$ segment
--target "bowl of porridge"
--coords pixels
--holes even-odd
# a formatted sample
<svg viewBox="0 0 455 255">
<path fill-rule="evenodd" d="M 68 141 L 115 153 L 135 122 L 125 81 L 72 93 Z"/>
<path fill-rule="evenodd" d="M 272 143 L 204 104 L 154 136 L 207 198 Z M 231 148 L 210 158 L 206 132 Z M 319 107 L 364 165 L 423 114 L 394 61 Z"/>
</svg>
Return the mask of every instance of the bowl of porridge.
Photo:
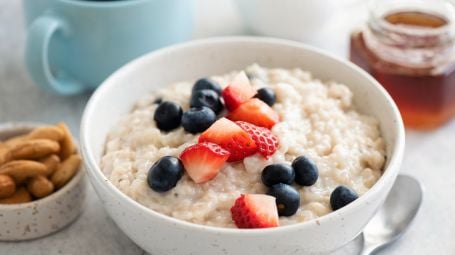
<svg viewBox="0 0 455 255">
<path fill-rule="evenodd" d="M 404 129 L 400 115 L 392 99 L 374 79 L 354 65 L 313 48 L 295 42 L 265 38 L 234 37 L 202 40 L 166 48 L 138 58 L 111 75 L 92 96 L 84 113 L 81 129 L 81 144 L 89 178 L 107 211 L 122 231 L 147 252 L 159 254 L 295 254 L 333 251 L 355 238 L 383 202 L 394 182 L 400 167 L 404 146 Z"/>
</svg>

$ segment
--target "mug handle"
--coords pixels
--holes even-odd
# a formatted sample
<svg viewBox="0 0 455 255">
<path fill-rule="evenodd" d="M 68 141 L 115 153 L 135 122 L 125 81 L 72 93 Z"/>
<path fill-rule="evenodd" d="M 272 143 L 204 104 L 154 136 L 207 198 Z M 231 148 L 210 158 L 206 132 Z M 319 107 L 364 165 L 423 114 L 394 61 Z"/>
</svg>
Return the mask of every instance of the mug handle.
<svg viewBox="0 0 455 255">
<path fill-rule="evenodd" d="M 61 32 L 65 33 L 68 29 L 63 21 L 55 17 L 49 16 L 42 16 L 35 20 L 29 27 L 26 41 L 25 56 L 25 62 L 32 79 L 45 90 L 56 92 L 63 95 L 71 95 L 79 93 L 85 90 L 85 86 L 82 83 L 68 77 L 57 78 L 52 73 L 49 62 L 49 46 L 53 35 L 57 32 Z"/>
</svg>

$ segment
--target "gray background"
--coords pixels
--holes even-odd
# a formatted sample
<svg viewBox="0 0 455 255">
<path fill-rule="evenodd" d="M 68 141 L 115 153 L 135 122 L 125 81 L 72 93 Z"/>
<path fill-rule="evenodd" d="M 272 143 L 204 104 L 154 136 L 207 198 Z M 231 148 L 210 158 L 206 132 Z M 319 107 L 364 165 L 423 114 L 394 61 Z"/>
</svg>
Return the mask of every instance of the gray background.
<svg viewBox="0 0 455 255">
<path fill-rule="evenodd" d="M 426 188 L 423 207 L 414 224 L 403 240 L 381 253 L 398 255 L 407 254 L 421 255 L 434 254 L 442 255 L 455 253 L 455 203 L 454 199 L 455 191 L 455 121 L 433 132 L 423 133 L 408 130 L 406 152 L 402 172 L 412 175 L 420 179 Z M 74 134 L 79 135 L 79 123 L 83 109 L 90 95 L 89 94 L 73 97 L 62 97 L 49 94 L 39 90 L 28 77 L 23 65 L 23 48 L 25 33 L 22 17 L 21 0 L 0 0 L 0 123 L 12 121 L 36 121 L 50 123 L 61 121 L 67 122 Z M 33 241 L 9 243 L 0 242 L 0 254 L 111 254 L 115 255 L 140 254 L 145 253 L 127 238 L 115 225 L 105 212 L 91 187 L 90 186 L 86 209 L 79 219 L 72 225 L 53 235 Z M 236 10 L 230 0 L 197 0 L 195 37 L 202 37 L 218 35 L 240 34 L 245 32 Z M 327 41 L 321 41 L 319 45 L 339 55 L 346 55 L 347 38 L 346 32 L 361 19 L 362 15 L 358 10 L 355 15 L 349 15 L 358 19 L 349 23 L 343 18 L 333 25 L 329 34 L 335 39 Z M 356 254 L 358 247 L 358 241 L 335 253 L 337 255 Z"/>
</svg>

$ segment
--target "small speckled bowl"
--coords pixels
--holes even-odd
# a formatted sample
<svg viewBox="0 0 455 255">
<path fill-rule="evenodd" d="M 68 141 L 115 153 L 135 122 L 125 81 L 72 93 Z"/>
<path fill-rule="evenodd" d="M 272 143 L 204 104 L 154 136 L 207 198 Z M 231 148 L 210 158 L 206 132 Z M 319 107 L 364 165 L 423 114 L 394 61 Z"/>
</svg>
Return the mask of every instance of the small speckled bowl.
<svg viewBox="0 0 455 255">
<path fill-rule="evenodd" d="M 84 207 L 86 189 L 85 172 L 81 164 L 81 168 L 75 176 L 63 187 L 47 197 L 28 203 L 9 205 L 0 205 L 0 241 L 18 241 L 38 238 L 56 232 L 74 221 L 80 214 Z M 27 133 L 40 124 L 34 123 L 11 123 L 0 125 L 0 141 L 15 136 Z"/>
</svg>

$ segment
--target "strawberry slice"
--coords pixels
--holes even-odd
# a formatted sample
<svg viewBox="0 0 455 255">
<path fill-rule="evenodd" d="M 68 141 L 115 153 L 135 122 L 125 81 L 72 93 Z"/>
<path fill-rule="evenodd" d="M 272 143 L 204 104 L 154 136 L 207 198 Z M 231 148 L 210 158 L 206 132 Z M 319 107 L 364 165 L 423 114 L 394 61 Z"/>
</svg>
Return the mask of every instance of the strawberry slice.
<svg viewBox="0 0 455 255">
<path fill-rule="evenodd" d="M 242 104 L 236 109 L 228 114 L 227 118 L 233 121 L 243 121 L 251 123 L 255 125 L 271 129 L 275 124 L 279 122 L 279 115 L 268 105 L 262 101 L 256 98 L 253 98 Z"/>
<path fill-rule="evenodd" d="M 255 142 L 257 146 L 259 153 L 265 157 L 266 159 L 270 156 L 274 154 L 278 148 L 279 143 L 278 141 L 278 137 L 274 134 L 268 129 L 263 127 L 260 127 L 250 123 L 241 121 L 234 122 L 241 127 L 245 131 L 250 135 Z"/>
<path fill-rule="evenodd" d="M 229 162 L 238 161 L 243 159 L 257 152 L 257 147 L 253 139 L 249 136 L 250 135 L 233 122 L 225 118 L 221 118 L 210 126 L 207 130 L 202 133 L 199 138 L 199 142 L 208 142 L 215 143 L 219 145 L 225 149 L 230 152 Z"/>
<path fill-rule="evenodd" d="M 231 111 L 235 109 L 243 103 L 252 98 L 256 95 L 257 91 L 251 86 L 248 78 L 243 70 L 234 78 L 230 85 L 225 88 L 222 93 L 226 108 Z"/>
<path fill-rule="evenodd" d="M 191 146 L 187 148 L 181 153 L 180 158 L 186 171 L 192 180 L 197 183 L 202 183 L 210 180 L 214 178 L 221 169 L 224 164 L 229 157 L 230 153 L 218 145 L 213 143 L 199 143 Z"/>
<path fill-rule="evenodd" d="M 264 228 L 275 227 L 279 226 L 278 211 L 275 202 L 275 198 L 272 196 L 260 194 L 248 194 L 242 195 L 236 199 L 235 203 L 231 210 L 232 219 L 238 228 Z"/>
</svg>

